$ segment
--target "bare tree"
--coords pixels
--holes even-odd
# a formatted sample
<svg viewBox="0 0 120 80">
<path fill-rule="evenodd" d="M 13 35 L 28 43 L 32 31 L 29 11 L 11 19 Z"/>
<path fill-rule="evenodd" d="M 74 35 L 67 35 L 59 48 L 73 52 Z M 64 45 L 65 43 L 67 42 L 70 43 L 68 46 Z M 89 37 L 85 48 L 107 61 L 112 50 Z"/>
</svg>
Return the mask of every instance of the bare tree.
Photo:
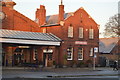
<svg viewBox="0 0 120 80">
<path fill-rule="evenodd" d="M 104 33 L 104 37 L 116 37 L 120 36 L 120 14 L 117 14 L 109 18 L 109 20 L 105 25 Z"/>
</svg>

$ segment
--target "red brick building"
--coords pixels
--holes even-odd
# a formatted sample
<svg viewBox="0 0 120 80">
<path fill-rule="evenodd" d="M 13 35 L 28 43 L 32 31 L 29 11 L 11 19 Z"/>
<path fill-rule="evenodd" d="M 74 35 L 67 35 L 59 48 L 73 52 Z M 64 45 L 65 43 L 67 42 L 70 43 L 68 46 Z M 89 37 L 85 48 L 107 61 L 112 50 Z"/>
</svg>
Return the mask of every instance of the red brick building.
<svg viewBox="0 0 120 80">
<path fill-rule="evenodd" d="M 3 15 L 4 20 L 3 18 L 2 21 L 2 29 L 16 30 L 23 31 L 38 32 L 40 32 L 40 28 L 39 28 L 38 24 L 37 24 L 32 20 L 20 13 L 14 9 L 14 5 L 15 7 L 16 3 L 12 1 L 7 1 L 3 0 L 2 3 L 2 9 L 0 11 Z"/>
<path fill-rule="evenodd" d="M 41 5 L 40 4 L 40 9 L 37 9 L 36 14 L 36 20 L 34 21 L 31 20 L 14 9 L 13 6 L 16 4 L 13 1 L 7 2 L 4 0 L 2 2 L 2 9 L 0 12 L 3 16 L 1 17 L 2 23 L 3 34 L 0 38 L 0 39 L 4 40 L 2 41 L 4 50 L 7 54 L 3 55 L 5 58 L 3 61 L 7 62 L 5 60 L 8 59 L 8 63 L 11 64 L 16 61 L 19 63 L 19 60 L 22 55 L 16 59 L 15 55 L 16 56 L 21 55 L 19 54 L 24 54 L 23 59 L 25 61 L 30 63 L 35 62 L 34 58 L 36 53 L 38 61 L 44 62 L 44 66 L 51 66 L 55 63 L 60 66 L 66 65 L 68 66 L 79 65 L 85 63 L 90 63 L 92 64 L 93 59 L 93 55 L 98 56 L 99 36 L 99 26 L 91 17 L 82 7 L 77 10 L 77 11 L 69 13 L 65 13 L 64 8 L 64 6 L 61 1 L 61 3 L 59 6 L 59 14 L 57 15 L 46 16 L 46 11 L 45 6 Z M 96 57 L 96 64 L 98 60 L 98 57 Z M 9 35 L 5 34 L 9 31 Z M 21 49 L 20 51 L 16 49 Z M 20 34 L 18 36 L 17 32 L 18 33 Z M 41 34 L 38 32 L 42 32 Z M 9 41 L 7 40 L 10 39 Z"/>
<path fill-rule="evenodd" d="M 94 51 L 95 52 L 97 52 L 96 54 L 98 57 L 98 54 L 97 49 L 98 51 L 99 41 L 99 26 L 86 11 L 82 7 L 77 10 L 74 12 L 69 13 L 65 13 L 64 8 L 64 6 L 61 1 L 61 4 L 59 6 L 59 13 L 58 15 L 54 15 L 46 16 L 46 11 L 45 6 L 41 5 L 40 8 L 41 9 L 37 9 L 36 14 L 36 21 L 41 27 L 41 32 L 46 33 L 52 33 L 62 39 L 62 42 L 60 48 L 59 60 L 59 65 L 63 65 L 64 64 L 70 66 L 74 64 L 78 64 L 78 65 L 82 62 L 86 63 L 91 60 L 92 62 L 93 60 Z M 93 50 L 96 49 L 95 51 Z M 97 57 L 96 59 L 97 62 Z M 66 60 L 68 61 L 65 61 Z"/>
<path fill-rule="evenodd" d="M 10 0 L 2 0 L 4 1 L 0 1 L 2 8 L 1 10 L 0 8 L 0 21 L 3 23 L 0 26 L 3 29 L 0 29 L 0 33 L 1 33 L 0 37 L 0 41 L 2 44 L 2 51 L 3 49 L 2 56 L 2 60 L 3 66 L 17 66 L 24 62 L 31 63 L 36 63 L 36 60 L 40 62 L 46 66 L 52 66 L 53 62 L 52 60 L 54 60 L 58 61 L 58 56 L 57 54 L 59 53 L 58 48 L 59 50 L 60 42 L 61 40 L 52 34 L 42 33 L 40 33 L 40 28 L 38 24 L 34 21 L 25 16 L 14 9 L 14 5 L 16 5 L 16 3 Z M 44 55 L 47 54 L 49 55 Z M 51 54 L 48 54 L 49 53 Z"/>
</svg>

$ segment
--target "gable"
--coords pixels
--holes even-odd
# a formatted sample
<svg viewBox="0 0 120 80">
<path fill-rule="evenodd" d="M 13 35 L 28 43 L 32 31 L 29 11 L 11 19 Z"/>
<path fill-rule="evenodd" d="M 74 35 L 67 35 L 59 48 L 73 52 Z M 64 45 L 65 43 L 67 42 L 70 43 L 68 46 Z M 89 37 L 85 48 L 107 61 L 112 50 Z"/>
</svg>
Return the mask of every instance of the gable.
<svg viewBox="0 0 120 80">
<path fill-rule="evenodd" d="M 27 17 L 15 10 L 13 11 L 14 15 L 14 24 L 17 29 L 18 27 L 20 31 L 21 27 L 27 28 L 26 29 L 26 30 L 32 28 L 30 27 L 35 28 L 39 27 L 37 23 Z M 19 26 L 20 26 L 20 27 L 19 28 Z"/>
<path fill-rule="evenodd" d="M 2 7 L 3 11 L 6 15 L 7 17 L 3 20 L 2 24 L 3 22 L 3 29 L 13 29 L 11 30 L 15 29 L 13 30 L 27 31 L 31 31 L 31 30 L 36 32 L 40 32 L 40 30 L 38 24 L 36 23 L 35 22 L 24 15 L 13 9 L 11 9 L 7 7 Z"/>
<path fill-rule="evenodd" d="M 98 25 L 94 20 L 84 9 L 85 8 L 80 7 L 82 8 L 80 8 L 73 13 L 72 12 L 72 16 L 70 16 L 67 20 L 66 18 L 66 22 L 69 18 L 72 19 L 68 21 L 73 21 L 75 20 L 76 22 L 77 24 L 77 21 L 80 22 L 82 21 L 83 24 L 86 24 L 92 26 L 92 25 L 96 25 L 97 26 Z M 73 19 L 74 19 L 74 20 L 73 20 Z"/>
<path fill-rule="evenodd" d="M 110 53 L 116 45 L 118 41 L 118 38 L 101 38 L 99 42 L 99 52 L 102 53 Z"/>
</svg>

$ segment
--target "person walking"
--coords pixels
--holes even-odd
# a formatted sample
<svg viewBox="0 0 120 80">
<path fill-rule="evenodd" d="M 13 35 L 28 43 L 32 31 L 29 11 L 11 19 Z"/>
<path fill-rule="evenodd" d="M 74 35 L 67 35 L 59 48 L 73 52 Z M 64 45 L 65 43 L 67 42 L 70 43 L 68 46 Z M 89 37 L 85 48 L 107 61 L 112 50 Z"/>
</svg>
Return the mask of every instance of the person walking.
<svg viewBox="0 0 120 80">
<path fill-rule="evenodd" d="M 113 70 L 118 70 L 117 63 L 117 61 L 114 61 Z"/>
</svg>

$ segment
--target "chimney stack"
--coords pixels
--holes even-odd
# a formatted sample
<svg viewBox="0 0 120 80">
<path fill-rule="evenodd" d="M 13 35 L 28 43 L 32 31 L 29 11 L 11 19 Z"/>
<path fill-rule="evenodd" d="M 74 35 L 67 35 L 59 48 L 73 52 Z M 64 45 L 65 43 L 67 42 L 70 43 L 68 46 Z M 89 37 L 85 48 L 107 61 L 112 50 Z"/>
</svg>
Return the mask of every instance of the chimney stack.
<svg viewBox="0 0 120 80">
<path fill-rule="evenodd" d="M 59 13 L 58 22 L 59 24 L 59 22 L 64 20 L 64 6 L 62 0 L 61 0 L 61 4 L 59 6 Z"/>
<path fill-rule="evenodd" d="M 1 2 L 5 3 L 2 5 L 10 8 L 13 9 L 14 5 L 16 5 L 16 3 L 11 0 L 4 0 Z"/>
<path fill-rule="evenodd" d="M 36 19 L 39 21 L 37 21 L 40 26 L 45 24 L 46 22 L 46 10 L 44 5 L 40 5 L 40 9 L 37 9 L 36 14 Z"/>
</svg>

